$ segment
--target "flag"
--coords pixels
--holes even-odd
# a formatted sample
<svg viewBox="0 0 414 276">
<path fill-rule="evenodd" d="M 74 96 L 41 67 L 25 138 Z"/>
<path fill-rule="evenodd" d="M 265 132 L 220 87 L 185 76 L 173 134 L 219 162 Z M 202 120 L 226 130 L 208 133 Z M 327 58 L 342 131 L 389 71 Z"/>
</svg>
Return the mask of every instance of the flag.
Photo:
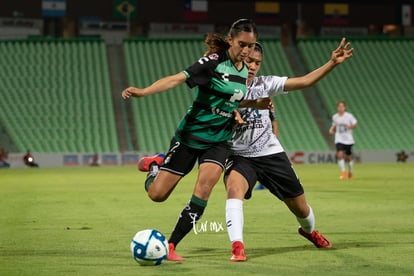
<svg viewBox="0 0 414 276">
<path fill-rule="evenodd" d="M 342 25 L 340 26 L 347 25 L 349 22 L 349 5 L 344 3 L 328 3 L 324 4 L 324 24 L 327 25 Z"/>
<path fill-rule="evenodd" d="M 402 5 L 402 19 L 401 17 L 402 22 L 402 26 L 406 26 L 405 27 L 414 25 L 414 6 L 408 5 Z"/>
<path fill-rule="evenodd" d="M 275 24 L 279 23 L 280 6 L 279 2 L 272 2 L 258 1 L 256 2 L 255 3 L 255 22 L 258 24 Z"/>
<path fill-rule="evenodd" d="M 187 21 L 195 22 L 206 21 L 208 18 L 208 0 L 184 0 L 184 20 Z"/>
<path fill-rule="evenodd" d="M 115 19 L 123 20 L 128 19 L 135 19 L 137 16 L 137 0 L 114 0 L 113 3 L 113 15 Z"/>
<path fill-rule="evenodd" d="M 65 16 L 66 8 L 66 0 L 42 0 L 42 15 L 45 17 L 61 17 Z"/>
</svg>

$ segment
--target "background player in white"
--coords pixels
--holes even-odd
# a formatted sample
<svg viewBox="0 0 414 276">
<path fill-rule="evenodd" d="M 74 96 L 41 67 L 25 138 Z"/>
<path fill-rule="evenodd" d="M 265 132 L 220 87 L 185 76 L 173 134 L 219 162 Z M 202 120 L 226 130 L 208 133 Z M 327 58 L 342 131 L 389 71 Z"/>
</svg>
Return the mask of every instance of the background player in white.
<svg viewBox="0 0 414 276">
<path fill-rule="evenodd" d="M 225 180 L 227 194 L 226 209 L 226 221 L 229 237 L 232 244 L 232 254 L 231 261 L 246 261 L 243 239 L 243 199 L 251 197 L 251 191 L 257 180 L 266 186 L 270 192 L 283 201 L 296 217 L 300 225 L 299 233 L 320 248 L 332 248 L 331 243 L 322 235 L 315 230 L 315 219 L 312 209 L 307 203 L 302 186 L 292 167 L 291 163 L 279 141 L 272 131 L 272 126 L 269 116 L 269 110 L 259 110 L 252 108 L 243 108 L 238 110 L 246 124 L 238 127 L 231 142 L 234 153 L 230 158 L 226 167 Z M 338 48 L 333 51 L 329 61 L 317 69 L 302 77 L 292 78 L 273 76 L 265 76 L 255 77 L 261 66 L 263 50 L 259 43 L 245 61 L 249 68 L 248 81 L 247 80 L 248 89 L 246 99 L 255 99 L 283 94 L 287 91 L 298 90 L 313 85 L 338 65 L 352 56 L 353 49 L 350 49 L 350 43 L 343 38 Z"/>
<path fill-rule="evenodd" d="M 337 154 L 338 164 L 341 171 L 340 179 L 342 180 L 346 178 L 346 173 L 344 153 L 346 154 L 346 159 L 348 163 L 349 170 L 348 171 L 348 178 L 352 179 L 353 160 L 352 159 L 352 147 L 355 142 L 354 139 L 352 130 L 357 127 L 357 121 L 355 117 L 350 113 L 346 111 L 346 102 L 342 100 L 337 103 L 337 107 L 338 113 L 334 114 L 332 118 L 332 125 L 329 131 L 330 134 L 335 134 L 335 142 Z"/>
</svg>

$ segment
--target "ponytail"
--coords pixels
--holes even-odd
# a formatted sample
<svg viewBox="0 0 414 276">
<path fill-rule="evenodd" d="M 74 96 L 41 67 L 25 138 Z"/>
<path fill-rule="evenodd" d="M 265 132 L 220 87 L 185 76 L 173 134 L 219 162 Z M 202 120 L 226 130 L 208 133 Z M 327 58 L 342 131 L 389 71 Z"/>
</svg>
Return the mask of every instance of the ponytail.
<svg viewBox="0 0 414 276">
<path fill-rule="evenodd" d="M 213 53 L 217 53 L 218 52 L 227 50 L 230 46 L 228 42 L 226 40 L 221 34 L 215 33 L 208 33 L 204 41 L 207 47 L 207 49 L 205 53 L 205 57 Z"/>
</svg>

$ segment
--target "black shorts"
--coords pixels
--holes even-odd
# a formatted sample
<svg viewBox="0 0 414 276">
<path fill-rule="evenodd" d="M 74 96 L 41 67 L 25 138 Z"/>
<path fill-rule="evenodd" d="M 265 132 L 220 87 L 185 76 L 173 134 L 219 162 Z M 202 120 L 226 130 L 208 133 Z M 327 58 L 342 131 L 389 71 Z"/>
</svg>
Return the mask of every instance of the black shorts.
<svg viewBox="0 0 414 276">
<path fill-rule="evenodd" d="M 214 163 L 220 166 L 224 169 L 227 160 L 230 155 L 230 148 L 227 142 L 213 144 L 210 148 L 206 149 L 195 149 L 178 142 L 174 137 L 171 142 L 169 150 L 162 164 L 159 169 L 178 175 L 183 176 L 189 173 L 193 168 L 197 160 L 199 165 L 207 162 Z"/>
<path fill-rule="evenodd" d="M 352 155 L 352 148 L 353 144 L 349 145 L 344 144 L 340 143 L 337 143 L 336 145 L 336 149 L 337 153 L 339 151 L 344 151 L 346 155 Z"/>
<path fill-rule="evenodd" d="M 249 199 L 251 196 L 251 192 L 257 181 L 264 185 L 273 194 L 281 200 L 288 198 L 294 198 L 304 193 L 304 190 L 299 179 L 296 174 L 289 159 L 288 158 L 285 152 L 283 152 L 267 156 L 247 158 L 239 156 L 231 156 L 226 166 L 225 178 L 229 174 L 231 170 L 235 170 L 244 176 L 248 183 L 249 187 L 244 199 Z"/>
</svg>

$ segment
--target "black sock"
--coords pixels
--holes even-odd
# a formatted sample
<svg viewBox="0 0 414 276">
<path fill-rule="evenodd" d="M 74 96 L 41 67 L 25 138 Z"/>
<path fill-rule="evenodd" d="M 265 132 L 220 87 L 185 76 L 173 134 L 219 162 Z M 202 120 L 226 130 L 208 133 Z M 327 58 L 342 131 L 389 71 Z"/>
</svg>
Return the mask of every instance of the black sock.
<svg viewBox="0 0 414 276">
<path fill-rule="evenodd" d="M 200 199 L 193 195 L 190 201 L 182 211 L 177 222 L 174 230 L 168 242 L 172 243 L 176 246 L 194 226 L 194 225 L 201 217 L 207 204 L 207 201 Z"/>
</svg>

